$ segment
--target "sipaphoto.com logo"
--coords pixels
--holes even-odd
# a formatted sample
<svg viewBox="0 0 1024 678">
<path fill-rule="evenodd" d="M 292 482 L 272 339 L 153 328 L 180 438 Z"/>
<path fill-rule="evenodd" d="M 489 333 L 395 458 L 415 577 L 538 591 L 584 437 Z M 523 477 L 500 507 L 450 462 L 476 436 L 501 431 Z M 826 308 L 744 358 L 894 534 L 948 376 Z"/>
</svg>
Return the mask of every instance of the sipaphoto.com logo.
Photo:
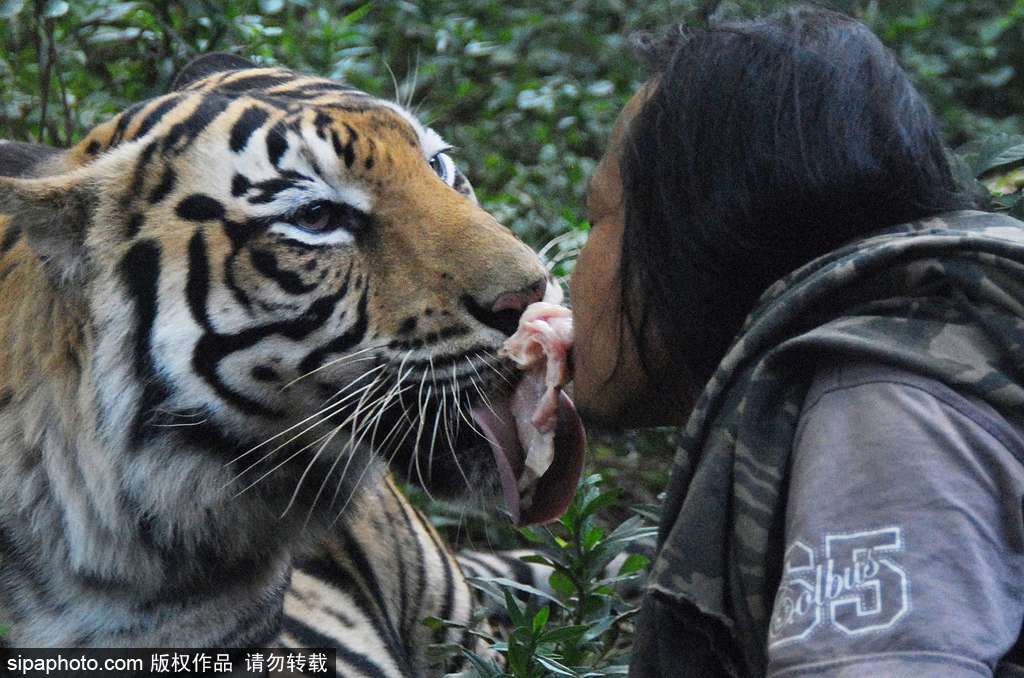
<svg viewBox="0 0 1024 678">
<path fill-rule="evenodd" d="M 910 608 L 910 590 L 908 577 L 896 560 L 904 548 L 901 527 L 886 527 L 874 530 L 825 536 L 822 556 L 802 541 L 794 541 L 786 551 L 783 576 L 775 601 L 769 632 L 769 647 L 776 647 L 805 639 L 819 629 L 830 628 L 841 634 L 854 635 L 889 628 L 898 622 Z"/>
<path fill-rule="evenodd" d="M 35 657 L 20 655 L 5 658 L 8 675 L 35 676 L 65 675 L 70 674 L 93 675 L 104 672 L 108 672 L 125 674 L 142 671 L 145 667 L 143 660 L 139 658 L 121 657 L 109 657 L 99 658 L 81 654 L 73 654 L 71 649 L 67 654 L 58 654 L 48 657 Z"/>
</svg>

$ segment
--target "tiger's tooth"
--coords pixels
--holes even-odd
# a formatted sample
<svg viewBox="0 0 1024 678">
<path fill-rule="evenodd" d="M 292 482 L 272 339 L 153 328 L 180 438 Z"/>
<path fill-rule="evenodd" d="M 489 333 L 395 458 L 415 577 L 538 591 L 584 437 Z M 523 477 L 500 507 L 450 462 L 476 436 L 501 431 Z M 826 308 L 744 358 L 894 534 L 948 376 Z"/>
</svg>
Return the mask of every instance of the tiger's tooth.
<svg viewBox="0 0 1024 678">
<path fill-rule="evenodd" d="M 524 464 L 523 473 L 520 482 L 520 489 L 524 489 L 523 481 L 527 481 L 526 486 L 532 485 L 538 479 L 550 468 L 554 458 L 554 436 L 552 432 L 534 437 L 531 441 Z"/>
</svg>

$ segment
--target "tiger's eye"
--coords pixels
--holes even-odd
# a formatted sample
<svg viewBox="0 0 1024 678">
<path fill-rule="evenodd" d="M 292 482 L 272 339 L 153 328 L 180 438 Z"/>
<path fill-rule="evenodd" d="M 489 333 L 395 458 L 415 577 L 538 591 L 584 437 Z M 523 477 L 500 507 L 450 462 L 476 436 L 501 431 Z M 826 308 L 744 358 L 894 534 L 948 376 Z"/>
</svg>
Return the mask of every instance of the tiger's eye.
<svg viewBox="0 0 1024 678">
<path fill-rule="evenodd" d="M 451 157 L 445 152 L 439 152 L 433 156 L 428 161 L 430 166 L 434 171 L 444 182 L 450 186 L 454 182 L 455 174 L 455 164 Z"/>
<path fill-rule="evenodd" d="M 443 179 L 445 175 L 445 170 L 444 165 L 442 161 L 437 154 L 431 158 L 429 162 L 432 169 Z"/>
<path fill-rule="evenodd" d="M 327 230 L 331 224 L 331 210 L 328 205 L 321 201 L 313 203 L 302 208 L 296 213 L 293 219 L 293 223 L 297 226 L 306 230 L 315 232 Z"/>
</svg>

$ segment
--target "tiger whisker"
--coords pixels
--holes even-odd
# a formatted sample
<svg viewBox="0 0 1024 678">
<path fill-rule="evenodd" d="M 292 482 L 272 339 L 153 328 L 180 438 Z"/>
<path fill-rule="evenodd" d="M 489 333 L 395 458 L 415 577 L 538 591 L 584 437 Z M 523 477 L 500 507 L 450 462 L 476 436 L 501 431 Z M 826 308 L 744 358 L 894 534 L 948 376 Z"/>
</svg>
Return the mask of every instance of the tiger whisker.
<svg viewBox="0 0 1024 678">
<path fill-rule="evenodd" d="M 316 497 L 313 501 L 313 509 L 323 493 L 328 480 L 342 457 L 346 458 L 345 465 L 338 480 L 340 484 L 345 478 L 352 455 L 346 453 L 354 450 L 353 444 L 360 429 L 360 416 L 368 409 L 374 407 L 382 397 L 378 396 L 368 402 L 367 398 L 380 386 L 386 383 L 380 379 L 385 375 L 377 375 L 374 380 L 363 392 L 351 414 L 343 421 L 335 426 L 335 430 L 339 430 L 351 424 L 351 432 L 348 440 L 338 454 L 338 458 L 316 492 Z"/>
<path fill-rule="evenodd" d="M 472 381 L 471 384 L 480 396 L 484 404 L 488 409 L 500 422 L 505 422 L 497 413 L 485 392 L 481 389 L 477 381 Z M 467 357 L 466 359 L 476 375 L 479 381 L 483 382 L 483 379 L 479 372 L 473 364 L 471 360 Z"/>
<path fill-rule="evenodd" d="M 255 468 L 269 459 L 276 453 L 290 444 L 308 433 L 318 426 L 325 423 L 341 410 L 340 404 L 335 411 L 325 416 L 321 419 L 272 449 L 254 462 L 250 464 L 244 469 L 235 474 L 224 486 L 225 488 L 235 482 Z"/>
<path fill-rule="evenodd" d="M 579 247 L 575 249 L 562 252 L 556 257 L 545 262 L 545 267 L 548 273 L 551 273 L 555 267 L 564 262 L 578 256 L 581 250 Z"/>
<path fill-rule="evenodd" d="M 228 465 L 235 463 L 249 454 L 278 438 L 316 418 L 328 410 L 340 404 L 345 401 L 340 401 L 324 408 L 274 435 L 226 463 Z M 387 366 L 382 365 L 361 375 L 345 387 L 349 388 L 354 385 L 367 376 Z"/>
<path fill-rule="evenodd" d="M 408 361 L 412 354 L 412 350 L 408 350 L 399 367 L 399 371 L 398 382 L 401 383 L 410 372 L 414 369 L 411 366 L 408 371 L 403 373 L 403 369 L 406 362 Z M 401 408 L 403 413 L 403 417 L 411 426 L 413 422 L 406 407 L 403 399 L 399 396 L 399 405 Z"/>
<path fill-rule="evenodd" d="M 376 344 L 354 352 L 336 358 L 308 372 L 303 374 L 282 386 L 280 390 L 284 390 L 290 387 L 296 383 L 311 376 L 316 373 L 340 363 L 346 362 L 355 357 L 370 351 L 382 348 L 385 344 Z"/>
<path fill-rule="evenodd" d="M 555 263 L 560 262 L 578 255 L 582 248 L 578 247 L 566 250 L 562 250 L 554 257 L 548 260 L 549 263 Z"/>
<path fill-rule="evenodd" d="M 450 449 L 454 454 L 455 448 L 452 435 L 450 418 L 448 410 L 447 399 L 448 389 L 441 387 L 440 386 L 442 394 L 441 415 L 444 426 L 444 430 Z M 452 396 L 454 399 L 455 393 L 453 389 Z M 453 405 L 453 412 L 454 410 L 454 403 Z"/>
<path fill-rule="evenodd" d="M 397 382 L 395 386 L 389 393 L 386 400 L 381 406 L 378 413 L 374 419 L 374 423 L 369 445 L 371 449 L 376 450 L 376 437 L 379 426 L 385 412 L 391 401 L 395 398 L 400 397 L 401 393 L 414 387 L 410 385 L 404 388 L 399 388 L 401 382 Z"/>
<path fill-rule="evenodd" d="M 499 370 L 496 366 L 501 364 L 501 359 L 494 354 L 488 351 L 484 351 L 484 356 L 481 360 L 482 364 L 486 366 L 507 384 L 511 387 L 515 386 L 504 373 Z M 489 362 L 488 358 L 492 359 L 496 362 L 493 365 Z M 476 355 L 480 355 L 478 352 Z"/>
<path fill-rule="evenodd" d="M 441 414 L 440 407 L 435 412 L 435 420 L 430 439 L 430 445 L 428 454 L 427 473 L 427 477 L 433 477 L 432 468 L 433 457 L 438 438 L 438 432 L 440 424 Z"/>
<path fill-rule="evenodd" d="M 426 422 L 426 414 L 425 405 L 429 403 L 433 388 L 431 384 L 427 389 L 425 397 L 422 401 L 418 401 L 418 405 L 420 417 L 420 421 L 414 445 L 412 460 L 414 462 L 417 475 L 423 488 L 429 498 L 433 501 L 434 499 L 427 488 L 427 484 L 422 472 L 420 461 L 420 443 Z M 426 373 L 423 374 L 425 379 Z"/>
<path fill-rule="evenodd" d="M 416 55 L 416 61 L 413 72 L 413 79 L 405 105 L 405 108 L 411 109 L 416 89 L 418 85 L 418 79 L 420 56 L 418 49 Z M 418 114 L 418 109 L 414 113 Z"/>
<path fill-rule="evenodd" d="M 366 409 L 376 408 L 374 412 L 371 412 L 369 421 L 362 425 L 358 423 L 354 424 L 351 436 L 343 451 L 349 450 L 349 460 L 354 456 L 354 452 L 362 443 L 370 429 L 370 424 L 382 414 L 387 403 L 386 394 L 367 404 Z M 357 491 L 360 483 L 366 471 L 372 464 L 373 458 L 372 453 L 366 466 L 354 484 L 350 493 L 345 502 L 345 507 Z M 349 463 L 347 462 L 333 494 L 328 510 L 334 507 L 344 479 L 348 469 Z"/>
<path fill-rule="evenodd" d="M 400 90 L 397 78 L 392 68 L 387 60 L 383 58 L 384 65 L 390 76 L 393 84 L 394 92 L 394 103 L 398 105 L 402 105 L 400 97 Z"/>
<path fill-rule="evenodd" d="M 321 444 L 305 468 L 299 479 L 286 507 L 278 519 L 283 519 L 291 509 L 295 502 L 302 486 L 308 474 L 315 464 L 320 455 L 327 447 L 341 429 L 335 428 L 327 434 L 323 444 Z M 307 520 L 303 527 L 308 524 L 308 515 Z"/>
<path fill-rule="evenodd" d="M 446 410 L 445 411 L 444 419 L 445 425 L 445 430 L 451 453 L 457 469 L 463 479 L 468 491 L 472 492 L 473 489 L 468 477 L 465 472 L 458 457 L 454 442 L 453 442 L 449 428 Z"/>
<path fill-rule="evenodd" d="M 153 412 L 184 418 L 191 418 L 201 416 L 203 416 L 205 412 L 205 408 L 201 406 L 196 406 L 198 407 L 179 410 L 171 410 L 158 407 L 154 407 L 150 410 Z M 186 413 L 190 410 L 195 410 L 192 414 Z"/>
<path fill-rule="evenodd" d="M 541 247 L 537 254 L 543 260 L 547 252 L 553 247 L 561 245 L 561 243 L 570 238 L 576 236 L 572 230 L 557 236 L 548 241 L 545 245 Z"/>
<path fill-rule="evenodd" d="M 335 517 L 331 523 L 332 528 L 344 513 L 348 506 L 356 495 L 358 488 L 370 467 L 373 466 L 373 459 L 371 456 L 359 476 L 356 479 L 353 489 L 343 503 Z M 341 486 L 339 479 L 339 484 L 335 492 L 335 499 Z M 334 502 L 332 500 L 332 507 Z"/>
<path fill-rule="evenodd" d="M 166 428 L 183 427 L 187 427 L 200 425 L 204 424 L 208 421 L 208 417 L 201 420 L 194 422 L 186 422 L 167 424 L 148 424 L 148 426 Z"/>
<path fill-rule="evenodd" d="M 487 437 L 475 424 L 471 419 L 471 417 L 466 415 L 462 407 L 461 400 L 462 399 L 456 398 L 455 403 L 457 410 L 457 415 L 475 432 L 481 437 L 486 439 Z M 455 369 L 453 363 L 453 381 L 456 385 L 456 393 L 459 387 L 454 379 Z"/>
<path fill-rule="evenodd" d="M 376 367 L 368 371 L 340 389 L 323 401 L 322 405 L 327 405 L 347 391 L 357 382 L 369 374 L 387 368 L 388 363 L 385 363 Z"/>
<path fill-rule="evenodd" d="M 331 524 L 332 526 L 340 519 L 351 500 L 355 495 L 359 485 L 365 475 L 371 464 L 368 462 L 353 488 L 353 491 L 342 505 Z M 394 452 L 387 456 L 386 465 L 390 466 L 402 445 L 411 433 L 413 426 L 406 427 L 403 435 L 395 443 L 394 448 Z M 382 442 L 382 446 L 386 444 L 388 439 L 399 429 L 401 422 L 398 420 L 391 430 Z M 427 491 L 424 486 L 424 491 Z M 340 490 L 340 482 L 339 487 Z"/>
<path fill-rule="evenodd" d="M 269 470 L 241 490 L 234 494 L 232 498 L 237 498 L 249 490 L 303 452 L 316 444 L 321 440 L 327 436 L 325 435 L 305 445 Z M 237 477 L 224 486 L 225 488 L 239 478 Z"/>
<path fill-rule="evenodd" d="M 428 477 L 433 477 L 432 467 L 435 445 L 437 441 L 437 437 L 441 414 L 441 410 L 439 407 L 435 414 L 435 422 L 431 436 L 427 467 L 428 473 Z M 429 367 L 431 376 L 431 384 L 436 386 L 437 382 L 433 356 L 428 356 Z M 443 402 L 445 398 L 445 389 L 442 387 L 438 387 Z"/>
<path fill-rule="evenodd" d="M 362 362 L 369 362 L 378 360 L 377 356 L 371 356 L 359 358 L 349 357 L 347 356 L 345 361 L 340 360 L 334 361 L 317 369 L 320 369 L 336 365 L 342 362 L 346 364 L 352 364 Z M 314 374 L 310 372 L 295 379 L 281 387 L 278 392 L 283 391 L 303 379 Z"/>
<path fill-rule="evenodd" d="M 459 402 L 460 388 L 456 375 L 455 363 L 452 363 L 452 380 L 453 416 L 453 421 L 455 428 L 455 438 L 458 439 L 461 427 L 461 420 L 459 416 L 461 412 L 461 406 Z"/>
<path fill-rule="evenodd" d="M 229 481 L 229 485 L 268 459 L 275 453 L 306 434 L 315 428 L 325 423 L 341 411 L 346 402 L 364 393 L 376 383 L 376 377 L 374 382 L 351 394 L 330 406 L 322 409 L 320 413 L 333 410 L 274 448 L 260 458 L 238 473 Z M 238 456 L 234 461 L 238 461 L 250 452 Z"/>
<path fill-rule="evenodd" d="M 307 524 L 331 476 L 343 457 L 346 459 L 345 464 L 338 482 L 338 490 L 340 488 L 352 459 L 354 455 L 345 453 L 350 448 L 347 443 L 338 454 L 335 459 L 320 485 L 313 501 L 306 519 Z M 339 424 L 334 429 L 335 432 L 342 430 L 348 422 L 356 420 L 364 403 L 364 400 L 369 389 L 366 389 L 363 396 L 357 404 L 355 410 L 346 420 Z M 371 384 L 371 387 L 377 386 L 380 374 Z"/>
<path fill-rule="evenodd" d="M 423 408 L 423 393 L 427 375 L 425 370 L 420 381 L 418 392 L 416 397 L 417 417 L 418 425 L 412 456 L 409 469 L 407 469 L 407 475 L 411 475 L 408 471 L 411 471 L 412 466 L 415 462 L 418 471 L 419 446 L 425 422 Z"/>
<path fill-rule="evenodd" d="M 472 486 L 459 460 L 454 440 L 458 439 L 459 428 L 456 428 L 455 438 L 453 439 L 450 426 L 447 405 L 447 391 L 442 391 L 443 396 L 442 401 L 442 408 L 445 433 L 453 459 L 466 485 L 468 491 L 472 492 Z M 458 394 L 459 386 L 455 376 L 455 367 L 453 363 L 452 368 L 452 382 L 453 386 L 452 391 L 454 423 L 457 427 L 459 423 L 458 412 L 461 410 L 458 402 Z"/>
<path fill-rule="evenodd" d="M 413 424 L 409 421 L 409 426 L 405 427 L 405 432 L 400 439 L 396 441 L 393 452 L 387 456 L 386 463 L 390 466 L 398 452 L 401 445 L 411 433 L 413 429 Z M 387 435 L 381 442 L 381 451 L 385 450 L 389 440 L 401 427 L 402 421 L 396 421 Z M 382 458 L 386 455 L 381 454 Z"/>
<path fill-rule="evenodd" d="M 413 369 L 403 372 L 404 365 L 411 356 L 412 351 L 408 350 L 399 366 L 398 371 L 398 376 L 393 387 L 386 393 L 386 399 L 382 405 L 376 417 L 370 442 L 370 448 L 376 450 L 376 437 L 380 421 L 385 411 L 392 401 L 397 398 L 405 419 L 409 421 L 408 413 L 401 396 L 405 392 L 414 387 L 411 383 L 408 387 L 402 387 L 404 380 Z"/>
<path fill-rule="evenodd" d="M 485 406 L 495 417 L 498 421 L 504 424 L 505 420 L 498 414 L 493 406 L 488 399 L 485 393 L 476 382 L 471 382 L 474 389 L 480 396 Z"/>
</svg>

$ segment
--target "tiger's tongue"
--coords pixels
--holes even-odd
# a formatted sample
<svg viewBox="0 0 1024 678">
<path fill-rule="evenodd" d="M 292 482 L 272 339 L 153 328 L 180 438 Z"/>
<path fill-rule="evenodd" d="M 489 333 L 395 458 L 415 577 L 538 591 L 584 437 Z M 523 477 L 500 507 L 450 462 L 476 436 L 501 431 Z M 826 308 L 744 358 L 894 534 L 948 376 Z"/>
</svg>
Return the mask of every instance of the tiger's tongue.
<svg viewBox="0 0 1024 678">
<path fill-rule="evenodd" d="M 552 522 L 564 512 L 573 498 L 583 466 L 585 435 L 582 423 L 571 400 L 559 390 L 557 422 L 552 433 L 541 433 L 531 422 L 545 388 L 541 376 L 527 373 L 510 397 L 493 397 L 488 406 L 473 408 L 472 415 L 491 445 L 498 469 L 507 506 L 516 525 Z M 527 466 L 528 457 L 535 469 L 539 458 L 542 467 L 550 458 L 550 465 L 540 471 L 540 476 L 534 482 L 532 469 Z"/>
</svg>

